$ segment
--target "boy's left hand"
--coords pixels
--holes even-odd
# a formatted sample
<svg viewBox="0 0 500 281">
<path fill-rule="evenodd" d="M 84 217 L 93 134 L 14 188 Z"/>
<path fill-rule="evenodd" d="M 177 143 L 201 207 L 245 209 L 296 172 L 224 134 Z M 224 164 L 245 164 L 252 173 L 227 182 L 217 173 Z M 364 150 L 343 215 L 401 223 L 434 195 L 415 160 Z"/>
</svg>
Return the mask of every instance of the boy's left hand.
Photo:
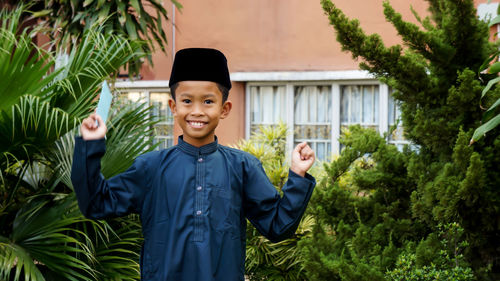
<svg viewBox="0 0 500 281">
<path fill-rule="evenodd" d="M 295 173 L 303 177 L 305 176 L 305 174 L 310 168 L 313 164 L 315 160 L 315 155 L 313 150 L 308 146 L 306 142 L 302 142 L 296 146 L 292 153 L 291 167 L 290 169 Z"/>
</svg>

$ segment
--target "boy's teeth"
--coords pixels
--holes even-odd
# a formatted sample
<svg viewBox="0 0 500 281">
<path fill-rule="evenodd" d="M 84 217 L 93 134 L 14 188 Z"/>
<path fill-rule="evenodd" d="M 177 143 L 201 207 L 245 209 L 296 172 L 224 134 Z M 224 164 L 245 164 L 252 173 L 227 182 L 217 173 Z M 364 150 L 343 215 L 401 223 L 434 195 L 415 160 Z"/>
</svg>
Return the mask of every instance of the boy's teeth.
<svg viewBox="0 0 500 281">
<path fill-rule="evenodd" d="M 190 122 L 192 126 L 194 126 L 199 127 L 203 125 L 203 123 L 201 122 Z"/>
</svg>

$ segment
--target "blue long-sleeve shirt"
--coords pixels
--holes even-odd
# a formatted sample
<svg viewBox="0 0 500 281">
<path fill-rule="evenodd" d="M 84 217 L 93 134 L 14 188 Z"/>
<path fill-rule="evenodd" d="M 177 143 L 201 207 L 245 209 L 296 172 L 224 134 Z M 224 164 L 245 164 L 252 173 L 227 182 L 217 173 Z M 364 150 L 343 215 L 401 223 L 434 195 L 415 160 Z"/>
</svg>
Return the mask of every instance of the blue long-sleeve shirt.
<svg viewBox="0 0 500 281">
<path fill-rule="evenodd" d="M 71 177 L 81 211 L 88 218 L 99 219 L 135 213 L 140 214 L 144 239 L 141 255 L 141 280 L 181 280 L 185 281 L 222 280 L 244 280 L 246 217 L 266 237 L 272 241 L 280 241 L 294 234 L 315 186 L 315 179 L 307 173 L 304 178 L 291 171 L 281 197 L 267 177 L 259 160 L 246 152 L 220 145 L 216 141 L 198 148 L 187 143 L 180 137 L 177 145 L 168 149 L 147 153 L 137 158 L 128 170 L 107 180 L 100 174 L 100 161 L 105 152 L 105 139 L 85 141 L 77 136 Z"/>
</svg>

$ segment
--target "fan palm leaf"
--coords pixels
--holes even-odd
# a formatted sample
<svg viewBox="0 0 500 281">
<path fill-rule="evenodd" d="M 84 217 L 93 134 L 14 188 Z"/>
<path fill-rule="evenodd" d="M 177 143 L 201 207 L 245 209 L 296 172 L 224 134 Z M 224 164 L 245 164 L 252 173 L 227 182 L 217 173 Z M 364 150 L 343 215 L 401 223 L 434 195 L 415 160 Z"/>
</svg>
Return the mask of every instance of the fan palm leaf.
<svg viewBox="0 0 500 281">
<path fill-rule="evenodd" d="M 137 280 L 139 276 L 138 254 L 142 240 L 138 217 L 106 221 L 91 221 L 84 218 L 78 210 L 74 194 L 56 194 L 52 192 L 69 192 L 72 183 L 69 178 L 74 144 L 73 134 L 81 119 L 94 110 L 101 82 L 133 58 L 139 58 L 144 55 L 138 51 L 140 43 L 130 42 L 121 37 L 90 29 L 85 34 L 80 44 L 71 48 L 66 64 L 57 66 L 56 71 L 53 54 L 39 48 L 31 42 L 32 32 L 18 31 L 21 8 L 12 14 L 2 11 L 0 37 L 0 123 L 0 280 Z M 152 149 L 152 126 L 156 122 L 149 114 L 149 108 L 144 106 L 119 110 L 110 120 L 107 143 L 109 156 L 103 159 L 103 171 L 108 177 L 125 170 L 139 154 Z M 44 174 L 34 175 L 42 170 Z"/>
<path fill-rule="evenodd" d="M 76 202 L 72 196 L 60 195 L 58 197 L 48 196 L 33 197 L 24 207 L 19 210 L 15 219 L 10 237 L 0 237 L 0 275 L 7 280 L 46 280 L 40 272 L 48 270 L 68 280 L 79 280 L 91 278 L 95 273 L 91 266 L 78 257 L 83 256 L 87 259 L 92 259 L 92 255 L 85 243 L 75 237 L 86 237 L 86 234 L 72 227 L 74 224 L 88 221 L 81 214 L 78 210 Z M 15 272 L 13 279 L 8 279 L 14 268 Z"/>
<path fill-rule="evenodd" d="M 110 177 L 126 170 L 132 163 L 136 157 L 148 151 L 152 150 L 157 146 L 153 144 L 153 137 L 154 133 L 153 126 L 159 122 L 160 120 L 150 114 L 151 107 L 148 107 L 146 103 L 138 106 L 127 106 L 121 109 L 116 108 L 114 113 L 111 118 L 106 142 L 107 152 L 102 159 L 102 172 L 105 177 Z"/>
<path fill-rule="evenodd" d="M 0 82 L 0 97 L 2 101 L 0 104 L 0 111 L 5 111 L 18 101 L 22 95 L 29 94 L 39 96 L 43 96 L 49 91 L 48 86 L 58 72 L 48 73 L 53 65 L 51 54 L 36 46 L 32 41 L 33 33 L 26 30 L 18 31 L 18 26 L 21 15 L 24 10 L 22 6 L 10 13 L 5 10 L 0 11 L 0 18 L 2 19 L 0 31 Z"/>
<path fill-rule="evenodd" d="M 99 280 L 136 280 L 140 278 L 140 270 L 138 262 L 141 245 L 143 241 L 141 231 L 140 222 L 137 216 L 133 215 L 125 218 L 118 218 L 111 222 L 115 231 L 111 232 L 107 239 L 95 245 L 96 270 L 100 275 Z"/>
<path fill-rule="evenodd" d="M 15 20 L 19 15 L 15 14 L 11 20 L 3 20 L 3 26 L 7 26 L 11 29 L 2 28 L 0 34 L 0 42 L 5 42 L 0 55 L 0 64 L 3 72 L 0 72 L 0 94 L 3 102 L 0 107 L 0 162 L 2 170 L 8 168 L 7 163 L 14 163 L 18 161 L 31 161 L 30 156 L 35 155 L 76 126 L 81 118 L 87 115 L 94 108 L 99 86 L 106 77 L 123 65 L 134 56 L 141 56 L 134 42 L 130 43 L 122 37 L 101 34 L 97 31 L 90 30 L 85 33 L 83 43 L 71 51 L 68 63 L 57 71 L 49 73 L 53 58 L 48 55 L 41 55 L 42 51 L 32 44 L 30 37 L 24 32 L 17 36 L 13 27 L 5 23 Z"/>
<path fill-rule="evenodd" d="M 53 106 L 57 107 L 78 118 L 88 115 L 89 109 L 95 107 L 95 100 L 98 93 L 97 89 L 108 75 L 117 71 L 119 67 L 125 64 L 133 58 L 137 58 L 143 56 L 140 50 L 140 44 L 136 42 L 129 42 L 124 38 L 116 35 L 112 36 L 103 34 L 101 29 L 94 30 L 90 29 L 85 33 L 83 42 L 75 48 L 69 53 L 68 62 L 61 70 L 60 76 L 64 78 L 56 82 L 51 97 Z"/>
</svg>

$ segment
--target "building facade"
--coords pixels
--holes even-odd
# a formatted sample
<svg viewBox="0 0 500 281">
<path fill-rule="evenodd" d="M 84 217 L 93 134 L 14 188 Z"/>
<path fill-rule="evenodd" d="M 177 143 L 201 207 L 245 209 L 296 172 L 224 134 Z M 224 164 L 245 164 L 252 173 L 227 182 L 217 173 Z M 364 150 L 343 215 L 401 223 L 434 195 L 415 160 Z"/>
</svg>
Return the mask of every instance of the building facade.
<svg viewBox="0 0 500 281">
<path fill-rule="evenodd" d="M 166 120 L 157 126 L 157 140 L 162 148 L 173 145 L 181 132 L 179 127 L 174 121 L 168 108 L 169 91 L 168 82 L 174 53 L 182 48 L 195 47 L 206 47 L 220 49 L 227 57 L 233 85 L 229 98 L 233 103 L 233 109 L 229 117 L 221 121 L 216 133 L 221 144 L 233 144 L 242 138 L 246 138 L 261 125 L 273 125 L 281 121 L 288 125 L 289 131 L 287 142 L 290 150 L 297 142 L 308 141 L 315 150 L 319 159 L 327 160 L 341 149 L 338 139 L 344 127 L 354 124 L 372 128 L 383 134 L 398 121 L 399 113 L 390 93 L 391 89 L 363 71 L 359 70 L 358 61 L 353 60 L 350 54 L 342 51 L 334 31 L 322 9 L 319 1 L 287 0 L 270 1 L 260 0 L 246 1 L 240 0 L 182 1 L 183 11 L 176 10 L 170 2 L 165 0 L 171 20 L 163 25 L 169 41 L 167 54 L 158 51 L 153 56 L 153 66 L 146 65 L 142 68 L 140 81 L 120 81 L 115 86 L 121 90 L 120 99 L 126 102 L 146 102 L 155 106 L 154 114 L 164 116 Z M 335 4 L 351 19 L 358 19 L 366 34 L 379 33 L 387 45 L 399 44 L 400 40 L 391 24 L 386 21 L 383 14 L 383 0 L 335 0 Z M 425 17 L 428 2 L 421 0 L 390 1 L 394 8 L 408 21 L 416 22 L 410 8 Z M 490 3 L 486 0 L 476 0 L 479 15 L 483 17 L 496 12 L 497 3 Z M 389 141 L 397 145 L 405 144 L 401 126 L 389 136 Z"/>
</svg>

